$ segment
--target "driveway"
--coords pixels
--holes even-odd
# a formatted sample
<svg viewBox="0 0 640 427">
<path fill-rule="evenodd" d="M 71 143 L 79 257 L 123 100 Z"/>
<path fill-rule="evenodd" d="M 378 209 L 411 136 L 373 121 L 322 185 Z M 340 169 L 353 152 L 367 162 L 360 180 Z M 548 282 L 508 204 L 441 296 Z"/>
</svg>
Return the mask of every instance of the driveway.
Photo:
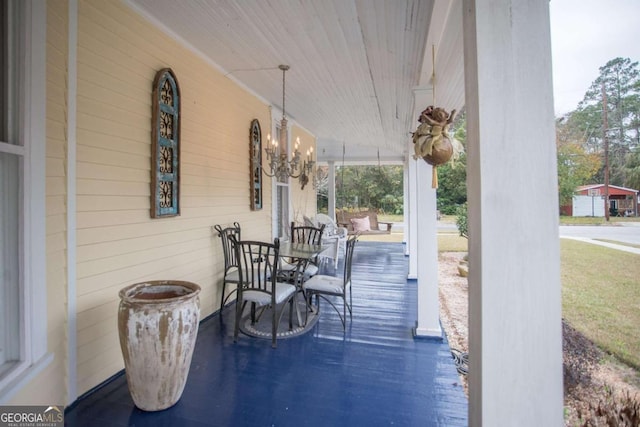
<svg viewBox="0 0 640 427">
<path fill-rule="evenodd" d="M 601 239 L 612 240 L 629 244 L 640 245 L 640 222 L 636 223 L 615 223 L 618 225 L 588 226 L 559 226 L 559 233 L 560 237 L 575 237 L 593 239 Z"/>
<path fill-rule="evenodd" d="M 602 242 L 599 240 L 609 240 L 634 245 L 640 246 L 640 222 L 612 223 L 616 225 L 586 226 L 559 226 L 559 236 L 562 238 L 571 238 L 592 243 L 640 254 L 640 248 L 635 248 L 628 246 L 618 245 Z M 438 232 L 451 233 L 457 231 L 456 223 L 438 221 Z"/>
</svg>

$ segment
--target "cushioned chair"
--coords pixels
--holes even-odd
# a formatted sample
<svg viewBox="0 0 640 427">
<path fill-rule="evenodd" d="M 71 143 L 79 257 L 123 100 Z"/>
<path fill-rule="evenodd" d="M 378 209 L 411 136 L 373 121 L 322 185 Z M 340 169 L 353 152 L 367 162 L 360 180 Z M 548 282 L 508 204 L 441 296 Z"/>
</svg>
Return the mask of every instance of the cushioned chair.
<svg viewBox="0 0 640 427">
<path fill-rule="evenodd" d="M 322 242 L 322 244 L 328 247 L 328 249 L 320 255 L 320 257 L 333 259 L 334 268 L 337 267 L 339 255 L 345 248 L 348 236 L 348 230 L 344 227 L 339 227 L 333 219 L 327 215 L 318 213 L 315 217 L 313 221 L 312 221 L 305 217 L 305 223 L 309 220 L 314 226 L 325 225 Z"/>
<path fill-rule="evenodd" d="M 240 225 L 235 221 L 232 227 L 223 228 L 219 225 L 215 225 L 214 228 L 217 231 L 221 241 L 224 257 L 224 275 L 223 279 L 221 300 L 220 307 L 220 311 L 222 311 L 228 299 L 233 293 L 237 291 L 237 287 L 240 282 L 238 272 L 238 263 L 230 236 L 234 236 L 237 241 L 241 240 L 241 232 Z M 225 296 L 227 283 L 233 284 L 237 285 L 235 289 Z"/>
<path fill-rule="evenodd" d="M 346 246 L 343 277 L 339 277 L 324 275 L 316 275 L 310 278 L 303 283 L 302 287 L 310 308 L 314 296 L 316 296 L 317 307 L 318 313 L 320 309 L 320 299 L 325 299 L 337 312 L 343 324 L 343 330 L 346 330 L 346 319 L 347 309 L 349 312 L 350 318 L 352 318 L 352 294 L 351 271 L 354 249 L 359 235 L 352 235 L 348 240 Z M 342 314 L 332 299 L 335 297 L 341 298 L 343 303 Z"/>
<path fill-rule="evenodd" d="M 289 313 L 289 330 L 293 330 L 293 305 L 296 292 L 296 286 L 278 281 L 276 271 L 279 259 L 279 240 L 275 239 L 274 244 L 254 241 L 237 241 L 232 235 L 231 237 L 238 262 L 239 278 L 243 286 L 238 287 L 238 297 L 236 305 L 236 319 L 234 331 L 234 342 L 237 341 L 240 325 L 246 303 L 250 303 L 251 320 L 254 325 L 258 318 L 258 308 L 264 308 L 271 307 L 272 337 L 272 347 L 277 348 L 277 330 L 287 302 L 290 306 Z"/>
<path fill-rule="evenodd" d="M 295 222 L 291 222 L 290 237 L 292 243 L 302 243 L 316 245 L 321 245 L 325 226 L 316 227 L 304 225 L 302 226 L 296 226 Z M 293 259 L 288 261 L 281 260 L 280 271 L 283 275 L 288 276 L 290 282 L 294 280 L 299 267 L 298 260 Z M 302 281 L 318 273 L 319 268 L 316 260 L 310 262 L 305 266 Z"/>
</svg>

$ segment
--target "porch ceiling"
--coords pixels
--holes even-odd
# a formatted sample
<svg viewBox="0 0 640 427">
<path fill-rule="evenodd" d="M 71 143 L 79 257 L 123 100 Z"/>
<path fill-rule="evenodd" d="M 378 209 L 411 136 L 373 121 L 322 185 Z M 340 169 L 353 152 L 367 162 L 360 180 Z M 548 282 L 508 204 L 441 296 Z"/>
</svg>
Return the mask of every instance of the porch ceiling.
<svg viewBox="0 0 640 427">
<path fill-rule="evenodd" d="M 181 1 L 169 0 L 128 0 L 133 7 L 160 24 L 217 65 L 223 72 L 278 109 L 282 107 L 282 72 L 276 68 L 280 63 L 292 66 L 286 76 L 286 115 L 316 136 L 318 144 L 318 160 L 341 159 L 344 142 L 346 158 L 352 160 L 401 160 L 407 151 L 410 132 L 416 128 L 413 91 L 424 79 L 423 69 L 430 66 L 431 50 L 427 45 L 434 9 L 434 0 L 296 0 L 250 0 L 242 1 L 220 0 Z"/>
</svg>

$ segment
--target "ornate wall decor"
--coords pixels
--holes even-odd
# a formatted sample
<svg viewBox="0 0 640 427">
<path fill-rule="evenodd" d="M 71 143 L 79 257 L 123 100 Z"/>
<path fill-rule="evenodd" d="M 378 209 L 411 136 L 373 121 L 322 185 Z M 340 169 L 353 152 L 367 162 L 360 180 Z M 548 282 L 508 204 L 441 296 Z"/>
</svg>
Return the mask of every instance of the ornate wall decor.
<svg viewBox="0 0 640 427">
<path fill-rule="evenodd" d="M 180 214 L 179 206 L 180 148 L 180 93 L 178 84 L 173 71 L 169 68 L 164 68 L 157 73 L 154 81 L 152 103 L 152 128 L 151 183 L 151 218 L 176 216 Z"/>
<path fill-rule="evenodd" d="M 251 210 L 258 210 L 262 209 L 262 176 L 261 172 L 262 156 L 262 141 L 260 124 L 258 120 L 255 119 L 251 121 L 249 142 L 250 164 L 250 186 Z"/>
</svg>

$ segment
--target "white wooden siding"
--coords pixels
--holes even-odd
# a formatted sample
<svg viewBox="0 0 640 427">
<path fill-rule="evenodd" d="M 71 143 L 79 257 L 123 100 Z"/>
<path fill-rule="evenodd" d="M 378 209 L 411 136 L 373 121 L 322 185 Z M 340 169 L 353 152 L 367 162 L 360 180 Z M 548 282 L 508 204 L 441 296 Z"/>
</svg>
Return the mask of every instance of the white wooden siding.
<svg viewBox="0 0 640 427">
<path fill-rule="evenodd" d="M 119 290 L 128 284 L 153 279 L 176 279 L 193 281 L 202 287 L 201 301 L 202 317 L 212 313 L 219 304 L 219 285 L 223 263 L 219 240 L 210 230 L 215 223 L 228 224 L 238 220 L 243 227 L 243 236 L 258 239 L 270 238 L 270 181 L 265 180 L 265 201 L 263 211 L 251 212 L 249 208 L 248 133 L 251 120 L 257 117 L 265 127 L 270 119 L 268 106 L 239 87 L 198 56 L 180 45 L 118 2 L 80 1 L 78 42 L 77 223 L 78 391 L 83 393 L 123 368 L 118 340 L 116 320 Z M 164 67 L 172 68 L 177 77 L 181 93 L 181 216 L 173 218 L 150 220 L 151 91 L 155 72 Z"/>
<path fill-rule="evenodd" d="M 316 193 L 313 187 L 313 177 L 309 176 L 309 181 L 304 190 L 301 189 L 299 179 L 291 179 L 291 197 L 293 212 L 292 220 L 298 223 L 304 223 L 304 216 L 312 218 L 316 215 L 317 205 Z M 307 150 L 312 147 L 313 149 L 313 158 L 317 159 L 317 150 L 315 137 L 299 126 L 293 126 L 291 130 L 291 147 L 299 136 L 300 144 L 299 150 L 301 154 L 301 168 L 306 156 Z"/>
</svg>

